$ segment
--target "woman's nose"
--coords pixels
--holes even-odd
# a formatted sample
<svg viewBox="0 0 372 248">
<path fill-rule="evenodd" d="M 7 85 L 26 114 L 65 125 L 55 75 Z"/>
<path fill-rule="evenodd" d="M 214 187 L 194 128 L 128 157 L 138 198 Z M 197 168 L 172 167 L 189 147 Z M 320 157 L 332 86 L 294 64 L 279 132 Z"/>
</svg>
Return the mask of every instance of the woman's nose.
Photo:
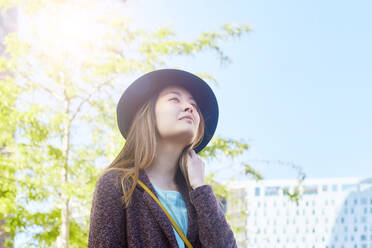
<svg viewBox="0 0 372 248">
<path fill-rule="evenodd" d="M 193 107 L 190 103 L 186 103 L 186 108 L 185 106 L 184 110 L 187 111 L 193 112 Z"/>
<path fill-rule="evenodd" d="M 186 110 L 184 111 L 190 110 L 191 114 L 193 111 L 193 109 L 189 107 L 188 107 L 184 109 Z"/>
</svg>

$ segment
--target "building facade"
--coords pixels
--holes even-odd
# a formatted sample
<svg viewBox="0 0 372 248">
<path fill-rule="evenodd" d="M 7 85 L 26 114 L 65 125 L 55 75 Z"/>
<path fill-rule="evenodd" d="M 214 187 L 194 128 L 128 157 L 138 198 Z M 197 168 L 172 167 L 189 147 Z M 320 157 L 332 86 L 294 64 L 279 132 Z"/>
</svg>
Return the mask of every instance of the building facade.
<svg viewBox="0 0 372 248">
<path fill-rule="evenodd" d="M 287 248 L 372 248 L 372 179 L 350 178 L 329 178 L 325 179 L 306 179 L 301 185 L 299 202 L 291 201 L 288 196 L 284 194 L 284 190 L 292 192 L 299 183 L 295 180 L 270 180 L 238 182 L 230 183 L 228 187 L 230 192 L 226 208 L 226 213 L 234 217 L 240 216 L 240 218 L 232 218 L 231 225 L 241 227 L 236 236 L 239 247 L 270 248 L 274 247 Z"/>
</svg>

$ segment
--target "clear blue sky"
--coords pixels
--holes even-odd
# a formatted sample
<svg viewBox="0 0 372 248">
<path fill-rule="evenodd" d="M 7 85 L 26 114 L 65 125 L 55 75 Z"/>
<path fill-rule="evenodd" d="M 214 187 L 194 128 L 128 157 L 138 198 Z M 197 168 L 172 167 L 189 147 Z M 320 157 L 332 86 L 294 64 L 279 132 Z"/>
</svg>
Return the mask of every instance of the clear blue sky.
<svg viewBox="0 0 372 248">
<path fill-rule="evenodd" d="M 221 43 L 223 49 L 234 62 L 226 67 L 220 67 L 216 53 L 206 52 L 193 59 L 173 59 L 169 64 L 195 72 L 208 72 L 215 76 L 220 86 L 214 87 L 220 106 L 220 117 L 216 134 L 225 137 L 241 139 L 249 143 L 251 147 L 245 158 L 267 178 L 293 178 L 295 174 L 288 169 L 268 167 L 254 160 L 258 159 L 292 162 L 302 167 L 307 177 L 364 177 L 372 175 L 372 85 L 372 30 L 371 1 L 273 1 L 168 1 L 164 0 L 152 1 L 128 1 L 128 12 L 132 12 L 134 24 L 151 29 L 155 29 L 165 24 L 174 28 L 178 38 L 190 41 L 203 31 L 217 31 L 220 25 L 225 23 L 250 24 L 254 30 L 237 41 L 232 41 Z"/>
</svg>

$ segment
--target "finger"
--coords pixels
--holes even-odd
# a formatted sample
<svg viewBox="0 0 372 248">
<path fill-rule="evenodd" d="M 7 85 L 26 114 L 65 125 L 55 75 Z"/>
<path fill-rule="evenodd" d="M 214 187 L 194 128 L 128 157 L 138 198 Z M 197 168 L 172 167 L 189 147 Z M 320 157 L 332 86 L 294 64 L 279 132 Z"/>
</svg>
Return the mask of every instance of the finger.
<svg viewBox="0 0 372 248">
<path fill-rule="evenodd" d="M 190 150 L 189 153 L 190 157 L 193 157 L 193 150 Z"/>
<path fill-rule="evenodd" d="M 189 157 L 192 158 L 192 155 L 191 150 L 188 154 Z"/>
<path fill-rule="evenodd" d="M 192 148 L 191 153 L 194 158 L 195 154 L 196 154 L 194 149 L 193 150 Z"/>
</svg>

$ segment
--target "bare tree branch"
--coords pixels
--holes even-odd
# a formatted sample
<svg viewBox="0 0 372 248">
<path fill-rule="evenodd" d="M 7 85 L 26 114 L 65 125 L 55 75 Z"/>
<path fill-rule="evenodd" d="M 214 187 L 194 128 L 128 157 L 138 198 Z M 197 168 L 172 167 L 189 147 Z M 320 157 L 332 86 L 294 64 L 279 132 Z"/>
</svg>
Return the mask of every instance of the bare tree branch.
<svg viewBox="0 0 372 248">
<path fill-rule="evenodd" d="M 72 122 L 80 111 L 84 103 L 89 102 L 89 101 L 93 95 L 97 92 L 103 87 L 106 85 L 108 85 L 112 82 L 113 78 L 109 79 L 100 84 L 96 87 L 94 89 L 88 96 L 83 99 L 82 100 L 74 113 L 70 120 Z"/>
</svg>

